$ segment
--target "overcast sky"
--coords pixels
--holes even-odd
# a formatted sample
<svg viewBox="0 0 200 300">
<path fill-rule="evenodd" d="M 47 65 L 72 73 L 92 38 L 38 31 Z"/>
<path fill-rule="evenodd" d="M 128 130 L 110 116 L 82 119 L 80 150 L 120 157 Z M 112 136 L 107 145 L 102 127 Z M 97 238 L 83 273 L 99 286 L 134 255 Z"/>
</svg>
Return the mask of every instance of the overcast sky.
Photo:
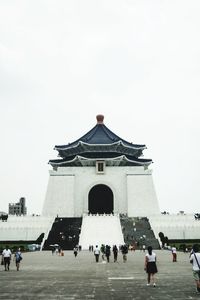
<svg viewBox="0 0 200 300">
<path fill-rule="evenodd" d="M 0 137 L 1 141 L 0 154 L 0 211 L 8 212 L 8 203 L 18 201 L 21 196 L 26 197 L 28 213 L 41 213 L 51 167 L 48 163 L 49 159 L 57 159 L 57 151 L 53 150 L 54 146 L 69 143 L 82 136 L 96 124 L 96 115 L 100 113 L 105 115 L 104 124 L 115 133 L 130 142 L 146 145 L 148 149 L 143 152 L 145 158 L 152 158 L 153 179 L 161 211 L 165 210 L 175 214 L 181 210 L 188 212 L 200 212 L 200 97 L 200 1 L 169 0 L 165 1 L 141 0 L 91 0 L 55 1 L 45 0 L 22 1 L 0 0 Z"/>
</svg>

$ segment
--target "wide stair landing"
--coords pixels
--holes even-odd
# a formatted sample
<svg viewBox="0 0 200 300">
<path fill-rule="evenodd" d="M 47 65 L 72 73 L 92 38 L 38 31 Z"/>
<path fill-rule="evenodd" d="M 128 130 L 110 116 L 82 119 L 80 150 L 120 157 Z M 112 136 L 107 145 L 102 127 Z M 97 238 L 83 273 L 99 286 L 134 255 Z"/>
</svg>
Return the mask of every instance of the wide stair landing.
<svg viewBox="0 0 200 300">
<path fill-rule="evenodd" d="M 56 218 L 49 233 L 48 237 L 44 244 L 43 249 L 44 250 L 49 250 L 53 248 L 50 245 L 58 244 L 63 250 L 72 250 L 75 246 L 79 244 L 79 236 L 82 222 L 82 218 Z"/>
<path fill-rule="evenodd" d="M 151 245 L 154 249 L 160 249 L 160 246 L 158 241 L 155 237 L 153 230 L 151 228 L 148 218 L 144 217 L 136 217 L 132 218 L 122 215 L 121 214 L 120 219 L 125 243 L 129 244 L 130 245 L 138 245 L 137 249 L 138 248 L 141 248 L 143 244 L 147 247 Z"/>
<path fill-rule="evenodd" d="M 88 249 L 90 245 L 96 246 L 95 245 L 101 246 L 101 244 L 107 244 L 111 246 L 115 245 L 116 244 L 118 246 L 124 244 L 124 241 L 119 216 L 113 215 L 90 215 L 88 216 L 84 216 L 83 219 L 80 237 L 79 243 L 82 247 L 82 249 Z"/>
</svg>

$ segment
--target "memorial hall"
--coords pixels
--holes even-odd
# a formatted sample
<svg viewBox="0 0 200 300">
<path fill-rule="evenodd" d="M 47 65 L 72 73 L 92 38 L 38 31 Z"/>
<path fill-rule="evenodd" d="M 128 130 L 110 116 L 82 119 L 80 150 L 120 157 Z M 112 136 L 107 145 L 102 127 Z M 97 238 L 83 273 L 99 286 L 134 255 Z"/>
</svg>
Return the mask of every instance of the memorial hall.
<svg viewBox="0 0 200 300">
<path fill-rule="evenodd" d="M 185 213 L 177 215 L 161 214 L 154 184 L 152 172 L 152 159 L 144 158 L 146 145 L 133 143 L 120 137 L 105 125 L 104 116 L 100 114 L 96 116 L 96 126 L 74 141 L 54 146 L 59 158 L 49 160 L 50 169 L 47 189 L 42 212 L 40 216 L 8 216 L 6 222 L 0 222 L 0 242 L 13 241 L 17 240 L 40 243 L 42 249 L 50 249 L 50 245 L 57 244 L 64 249 L 71 249 L 78 244 L 83 249 L 88 249 L 90 245 L 105 244 L 111 245 L 134 244 L 139 242 L 147 245 L 151 244 L 155 248 L 159 248 L 161 244 L 159 237 L 160 231 L 171 240 L 191 240 L 199 238 L 200 222 L 194 219 L 194 215 Z"/>
</svg>

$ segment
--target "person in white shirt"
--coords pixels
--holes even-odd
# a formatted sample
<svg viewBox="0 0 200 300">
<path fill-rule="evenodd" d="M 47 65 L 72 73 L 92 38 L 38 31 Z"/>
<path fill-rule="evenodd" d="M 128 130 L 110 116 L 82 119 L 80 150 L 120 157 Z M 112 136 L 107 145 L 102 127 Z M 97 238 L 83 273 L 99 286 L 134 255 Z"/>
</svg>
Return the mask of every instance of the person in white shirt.
<svg viewBox="0 0 200 300">
<path fill-rule="evenodd" d="M 2 254 L 4 261 L 4 263 L 5 271 L 9 271 L 10 262 L 12 253 L 11 252 L 11 251 L 8 247 L 7 245 L 6 247 L 3 251 Z"/>
<path fill-rule="evenodd" d="M 195 244 L 194 243 L 193 248 L 190 255 L 190 263 L 192 263 L 193 273 L 193 277 L 195 281 L 196 285 L 196 289 L 197 293 L 200 293 L 200 257 L 199 248 L 197 244 Z"/>
<path fill-rule="evenodd" d="M 145 261 L 144 270 L 146 271 L 147 275 L 147 286 L 149 286 L 152 280 L 152 282 L 154 287 L 156 286 L 155 279 L 155 274 L 158 272 L 156 262 L 156 255 L 153 251 L 152 253 L 152 247 L 150 246 L 147 248 L 148 252 L 145 256 Z"/>
<path fill-rule="evenodd" d="M 99 248 L 97 244 L 94 250 L 95 259 L 98 264 L 99 261 L 100 249 Z"/>
<path fill-rule="evenodd" d="M 173 262 L 177 262 L 177 253 L 176 248 L 174 245 L 171 249 L 172 253 L 172 260 Z"/>
</svg>

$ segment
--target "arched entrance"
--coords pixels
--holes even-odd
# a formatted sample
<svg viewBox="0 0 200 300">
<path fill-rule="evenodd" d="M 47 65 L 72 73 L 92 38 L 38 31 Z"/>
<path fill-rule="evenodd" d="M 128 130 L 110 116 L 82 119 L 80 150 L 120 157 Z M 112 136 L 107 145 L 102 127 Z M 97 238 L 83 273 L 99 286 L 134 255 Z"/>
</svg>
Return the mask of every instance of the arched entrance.
<svg viewBox="0 0 200 300">
<path fill-rule="evenodd" d="M 88 207 L 89 213 L 94 214 L 109 214 L 113 213 L 113 193 L 111 189 L 107 186 L 102 184 L 98 184 L 91 189 L 88 196 Z"/>
</svg>

